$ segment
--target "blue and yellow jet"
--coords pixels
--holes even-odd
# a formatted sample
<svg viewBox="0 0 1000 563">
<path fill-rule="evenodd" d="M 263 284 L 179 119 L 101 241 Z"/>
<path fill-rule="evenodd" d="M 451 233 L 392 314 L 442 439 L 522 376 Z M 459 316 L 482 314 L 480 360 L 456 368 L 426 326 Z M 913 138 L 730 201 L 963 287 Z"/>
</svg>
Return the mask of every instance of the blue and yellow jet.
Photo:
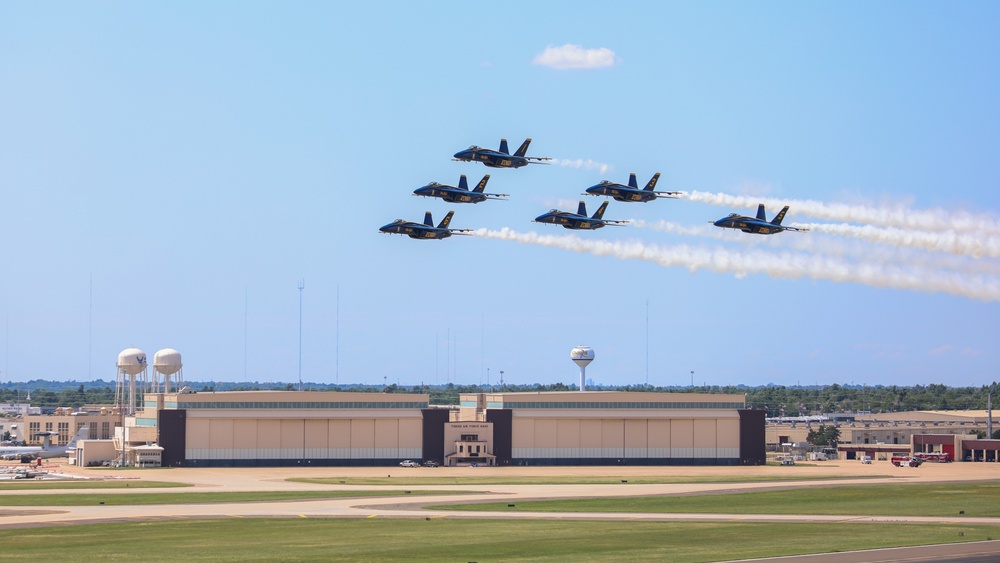
<svg viewBox="0 0 1000 563">
<path fill-rule="evenodd" d="M 604 180 L 587 189 L 585 195 L 606 196 L 622 202 L 646 202 L 661 198 L 675 198 L 683 192 L 672 191 L 668 192 L 653 191 L 660 175 L 657 171 L 643 189 L 639 189 L 635 173 L 630 173 L 628 186 Z"/>
<path fill-rule="evenodd" d="M 784 226 L 780 225 L 790 206 L 785 206 L 769 223 L 766 219 L 764 204 L 759 205 L 756 217 L 743 216 L 736 213 L 732 213 L 726 217 L 713 222 L 716 227 L 737 229 L 746 233 L 770 235 L 784 231 L 807 231 L 809 229 Z"/>
<path fill-rule="evenodd" d="M 490 199 L 505 199 L 510 194 L 493 194 L 483 192 L 490 177 L 489 173 L 485 175 L 474 189 L 470 192 L 466 176 L 462 174 L 458 186 L 451 186 L 433 182 L 413 191 L 415 196 L 436 197 L 452 203 L 478 203 Z"/>
<path fill-rule="evenodd" d="M 487 167 L 498 168 L 518 168 L 532 163 L 540 164 L 553 159 L 545 157 L 529 157 L 525 156 L 528 147 L 532 139 L 528 137 L 513 155 L 509 154 L 507 139 L 501 139 L 499 151 L 479 147 L 474 145 L 463 151 L 454 154 L 454 160 L 481 162 Z"/>
<path fill-rule="evenodd" d="M 617 226 L 621 226 L 627 224 L 628 220 L 605 220 L 602 218 L 605 211 L 609 204 L 608 200 L 602 203 L 602 204 L 592 217 L 588 217 L 584 201 L 580 201 L 577 213 L 553 209 L 546 213 L 535 218 L 533 222 L 547 223 L 560 225 L 567 229 L 582 230 L 589 230 L 598 229 L 608 225 Z"/>
<path fill-rule="evenodd" d="M 428 240 L 437 240 L 447 238 L 454 234 L 461 235 L 466 235 L 472 231 L 471 229 L 450 229 L 448 227 L 455 211 L 449 211 L 436 228 L 433 224 L 431 212 L 426 211 L 423 224 L 420 223 L 398 219 L 380 228 L 380 232 L 386 234 L 399 234 L 408 236 L 415 239 Z"/>
</svg>

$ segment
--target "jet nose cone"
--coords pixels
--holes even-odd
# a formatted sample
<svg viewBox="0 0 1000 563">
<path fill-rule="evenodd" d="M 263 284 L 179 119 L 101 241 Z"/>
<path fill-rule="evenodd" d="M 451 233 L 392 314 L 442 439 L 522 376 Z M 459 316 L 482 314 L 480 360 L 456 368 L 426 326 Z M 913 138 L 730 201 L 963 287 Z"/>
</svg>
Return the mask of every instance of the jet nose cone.
<svg viewBox="0 0 1000 563">
<path fill-rule="evenodd" d="M 600 195 L 601 193 L 601 188 L 599 185 L 595 185 L 590 187 L 585 190 L 587 194 Z"/>
<path fill-rule="evenodd" d="M 718 227 L 723 227 L 725 226 L 724 221 L 725 223 L 725 219 L 722 219 L 715 221 L 713 224 Z"/>
<path fill-rule="evenodd" d="M 460 160 L 469 160 L 471 157 L 469 151 L 461 151 L 459 152 L 454 154 L 453 158 Z"/>
</svg>

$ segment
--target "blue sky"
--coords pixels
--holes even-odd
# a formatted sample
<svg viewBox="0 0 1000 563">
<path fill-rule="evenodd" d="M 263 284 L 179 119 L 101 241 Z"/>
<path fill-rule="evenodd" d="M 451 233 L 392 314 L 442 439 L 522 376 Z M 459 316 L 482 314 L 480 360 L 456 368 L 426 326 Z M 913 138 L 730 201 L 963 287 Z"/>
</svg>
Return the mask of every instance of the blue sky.
<svg viewBox="0 0 1000 563">
<path fill-rule="evenodd" d="M 1000 7 L 990 2 L 744 3 L 670 2 L 615 6 L 604 3 L 387 3 L 14 3 L 0 6 L 0 319 L 4 335 L 0 380 L 113 378 L 119 350 L 179 349 L 188 381 L 296 381 L 299 363 L 299 280 L 306 281 L 302 296 L 302 379 L 327 383 L 494 383 L 577 382 L 569 350 L 584 343 L 597 352 L 587 375 L 597 383 L 673 385 L 697 384 L 985 384 L 997 380 L 1000 297 Z M 530 221 L 552 207 L 596 209 L 602 199 L 579 195 L 602 179 L 624 182 L 633 171 L 642 182 L 661 171 L 659 189 L 685 191 L 685 198 L 641 204 L 611 202 L 605 218 L 634 220 L 630 226 L 578 233 Z M 529 155 L 553 157 L 553 164 L 501 171 L 450 159 L 472 143 L 495 148 L 502 136 L 513 146 L 532 136 Z M 764 237 L 717 229 L 707 223 L 733 212 L 753 214 L 758 200 L 767 203 L 769 218 L 784 204 L 792 205 L 785 222 L 812 226 L 813 231 Z M 489 172 L 488 191 L 510 193 L 509 200 L 462 206 L 409 195 L 428 181 L 456 184 L 462 173 L 473 183 Z M 378 227 L 397 218 L 419 221 L 427 210 L 437 219 L 454 208 L 453 227 L 477 229 L 476 235 L 428 242 L 378 234 Z"/>
</svg>

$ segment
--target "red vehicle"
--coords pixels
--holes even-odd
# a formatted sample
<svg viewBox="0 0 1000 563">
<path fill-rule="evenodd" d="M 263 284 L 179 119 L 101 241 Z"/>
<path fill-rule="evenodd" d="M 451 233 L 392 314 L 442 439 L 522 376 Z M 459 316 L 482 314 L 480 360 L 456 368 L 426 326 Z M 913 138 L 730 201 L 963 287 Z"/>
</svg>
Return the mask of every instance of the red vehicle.
<svg viewBox="0 0 1000 563">
<path fill-rule="evenodd" d="M 892 455 L 891 462 L 894 466 L 900 467 L 904 466 L 913 467 L 919 467 L 923 462 L 922 460 L 916 457 L 912 457 L 907 455 L 897 455 Z"/>
<path fill-rule="evenodd" d="M 946 463 L 952 461 L 949 454 L 945 452 L 928 452 L 924 453 L 918 453 L 914 454 L 914 457 L 924 462 L 935 462 Z"/>
</svg>

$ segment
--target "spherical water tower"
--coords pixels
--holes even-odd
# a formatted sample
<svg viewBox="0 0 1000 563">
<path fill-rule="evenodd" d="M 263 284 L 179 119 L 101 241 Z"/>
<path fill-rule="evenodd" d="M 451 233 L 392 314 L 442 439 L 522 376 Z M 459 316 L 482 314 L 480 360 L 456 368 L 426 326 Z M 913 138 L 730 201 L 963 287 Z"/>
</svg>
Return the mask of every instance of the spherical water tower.
<svg viewBox="0 0 1000 563">
<path fill-rule="evenodd" d="M 116 393 L 115 401 L 117 405 L 122 405 L 125 414 L 130 415 L 134 414 L 136 410 L 136 380 L 138 375 L 144 391 L 147 383 L 146 372 L 147 362 L 145 353 L 138 348 L 130 347 L 119 353 L 117 364 Z"/>
<path fill-rule="evenodd" d="M 577 364 L 580 368 L 580 391 L 586 391 L 586 383 L 585 373 L 586 367 L 595 359 L 595 353 L 589 346 L 577 346 L 572 349 L 570 356 L 573 362 Z"/>
<path fill-rule="evenodd" d="M 171 393 L 171 379 L 174 374 L 177 374 L 175 383 L 178 388 L 183 384 L 182 364 L 180 352 L 170 348 L 166 348 L 158 351 L 154 355 L 154 361 L 153 365 L 154 375 L 154 392 L 159 392 L 159 386 L 160 378 L 162 375 L 163 386 L 162 391 L 165 393 Z"/>
</svg>

